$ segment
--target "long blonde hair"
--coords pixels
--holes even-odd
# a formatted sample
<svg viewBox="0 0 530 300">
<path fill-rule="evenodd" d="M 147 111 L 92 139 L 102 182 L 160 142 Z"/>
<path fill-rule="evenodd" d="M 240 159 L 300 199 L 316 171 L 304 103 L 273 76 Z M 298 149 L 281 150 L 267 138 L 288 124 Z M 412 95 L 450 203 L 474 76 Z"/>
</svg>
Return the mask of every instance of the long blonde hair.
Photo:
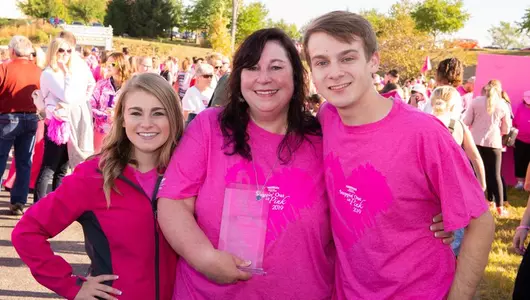
<svg viewBox="0 0 530 300">
<path fill-rule="evenodd" d="M 131 92 L 140 90 L 149 93 L 158 99 L 166 111 L 170 127 L 170 134 L 168 140 L 158 149 L 156 166 L 160 172 L 168 166 L 172 153 L 176 146 L 178 141 L 182 135 L 184 128 L 184 123 L 182 109 L 176 93 L 163 77 L 153 73 L 144 73 L 132 77 L 124 86 L 116 104 L 115 113 L 113 123 L 109 134 L 105 137 L 100 155 L 99 167 L 102 172 L 104 183 L 103 187 L 108 206 L 110 206 L 110 195 L 112 190 L 119 193 L 115 185 L 115 181 L 129 163 L 137 164 L 133 156 L 133 152 L 134 146 L 127 137 L 124 126 L 124 122 L 125 104 Z"/>
<path fill-rule="evenodd" d="M 45 65 L 46 67 L 50 67 L 53 71 L 58 72 L 59 68 L 57 62 L 57 54 L 61 45 L 64 44 L 70 45 L 65 39 L 61 38 L 56 38 L 51 41 L 46 53 L 46 61 Z M 66 65 L 69 70 L 71 70 L 71 64 L 73 57 L 75 49 L 71 48 L 72 52 L 68 61 Z"/>
<path fill-rule="evenodd" d="M 438 116 L 450 112 L 454 107 L 455 100 L 454 102 L 455 97 L 460 97 L 459 93 L 454 87 L 445 85 L 446 86 L 441 86 L 436 88 L 433 92 L 430 99 L 432 104 L 433 110 L 433 114 Z"/>
<path fill-rule="evenodd" d="M 496 104 L 501 98 L 502 88 L 502 86 L 499 80 L 490 80 L 486 86 L 484 86 L 484 96 L 486 97 L 487 107 L 487 111 L 490 115 L 494 112 Z"/>
</svg>

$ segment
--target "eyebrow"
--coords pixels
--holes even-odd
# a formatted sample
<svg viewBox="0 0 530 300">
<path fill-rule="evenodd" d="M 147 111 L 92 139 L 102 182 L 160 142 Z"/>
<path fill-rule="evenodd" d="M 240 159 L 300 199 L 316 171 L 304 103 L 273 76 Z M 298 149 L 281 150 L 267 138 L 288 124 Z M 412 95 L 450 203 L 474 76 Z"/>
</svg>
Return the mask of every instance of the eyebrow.
<svg viewBox="0 0 530 300">
<path fill-rule="evenodd" d="M 272 59 L 270 63 L 278 62 L 283 63 L 285 63 L 285 61 L 281 59 Z"/>
<path fill-rule="evenodd" d="M 142 111 L 144 110 L 140 107 L 132 107 L 127 110 L 133 110 Z M 155 107 L 151 109 L 151 111 L 166 110 L 162 107 Z"/>
<path fill-rule="evenodd" d="M 354 49 L 349 49 L 342 51 L 338 53 L 338 56 L 342 56 L 353 53 L 358 54 L 359 54 L 359 51 Z M 317 59 L 326 59 L 329 57 L 325 55 L 317 55 L 311 58 L 312 60 Z"/>
</svg>

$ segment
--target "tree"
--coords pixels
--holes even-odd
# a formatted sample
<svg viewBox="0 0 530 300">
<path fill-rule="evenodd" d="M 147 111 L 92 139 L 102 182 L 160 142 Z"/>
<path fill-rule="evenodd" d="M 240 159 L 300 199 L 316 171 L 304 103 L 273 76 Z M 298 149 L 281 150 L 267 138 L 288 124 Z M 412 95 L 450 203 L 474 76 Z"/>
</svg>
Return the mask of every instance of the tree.
<svg viewBox="0 0 530 300">
<path fill-rule="evenodd" d="M 90 22 L 95 20 L 99 21 L 103 20 L 106 12 L 107 4 L 107 0 L 71 0 L 67 5 L 69 12 L 73 19 L 77 20 L 81 20 L 88 24 Z"/>
<path fill-rule="evenodd" d="M 266 27 L 267 23 L 266 18 L 268 14 L 268 11 L 263 3 L 259 2 L 254 2 L 247 5 L 243 6 L 240 12 L 237 20 L 237 24 L 236 43 L 239 44 L 247 37 L 254 32 L 258 30 Z"/>
<path fill-rule="evenodd" d="M 222 7 L 222 15 L 227 18 L 232 12 L 232 0 L 195 0 L 192 5 L 188 6 L 185 13 L 186 19 L 186 28 L 193 31 L 200 30 L 205 30 L 210 31 L 212 26 L 211 21 L 214 14 L 219 11 L 219 8 Z"/>
<path fill-rule="evenodd" d="M 267 27 L 276 28 L 283 30 L 283 31 L 293 39 L 298 40 L 301 38 L 301 34 L 296 25 L 296 24 L 291 23 L 287 23 L 284 19 L 280 19 L 279 21 L 275 22 L 270 19 L 268 21 Z"/>
<path fill-rule="evenodd" d="M 48 19 L 52 17 L 57 17 L 63 19 L 68 19 L 68 12 L 62 0 L 26 0 L 24 1 L 19 1 L 17 4 L 24 14 L 33 17 L 43 19 Z"/>
<path fill-rule="evenodd" d="M 525 32 L 528 34 L 530 34 L 530 8 L 527 8 L 526 11 L 525 15 L 523 17 L 522 22 L 518 24 L 520 26 L 520 30 L 523 32 Z"/>
<path fill-rule="evenodd" d="M 425 58 L 432 45 L 429 35 L 416 29 L 416 25 L 410 14 L 405 0 L 391 7 L 388 13 L 382 13 L 374 10 L 363 11 L 359 13 L 371 22 L 375 32 L 376 32 L 381 60 L 380 70 L 385 72 L 392 69 L 398 69 L 403 78 L 416 77 L 419 73 Z"/>
<path fill-rule="evenodd" d="M 235 49 L 236 34 L 237 28 L 237 21 L 239 9 L 239 1 L 237 0 L 232 0 L 232 11 L 231 30 L 231 51 L 233 52 Z"/>
<path fill-rule="evenodd" d="M 129 26 L 131 23 L 129 19 L 131 15 L 132 11 L 132 4 L 127 0 L 111 0 L 108 4 L 107 8 L 107 12 L 104 19 L 104 25 L 113 27 L 113 33 L 116 35 L 129 34 Z"/>
<path fill-rule="evenodd" d="M 210 37 L 210 41 L 212 45 L 213 50 L 220 53 L 225 55 L 230 56 L 231 52 L 230 37 L 228 30 L 229 19 L 226 15 L 225 6 L 222 2 L 221 5 L 217 7 L 215 12 L 211 17 L 209 22 L 211 25 L 209 33 Z"/>
<path fill-rule="evenodd" d="M 432 36 L 435 42 L 438 35 L 444 33 L 449 34 L 457 31 L 464 27 L 465 23 L 469 20 L 470 16 L 463 8 L 463 0 L 426 0 L 420 4 L 412 11 L 411 15 L 415 22 L 417 29 L 428 33 Z"/>
<path fill-rule="evenodd" d="M 525 46 L 523 42 L 524 38 L 522 33 L 520 29 L 508 22 L 501 21 L 498 26 L 492 26 L 488 31 L 491 37 L 494 44 L 500 46 L 504 49 L 511 47 L 516 47 L 520 48 Z"/>
</svg>

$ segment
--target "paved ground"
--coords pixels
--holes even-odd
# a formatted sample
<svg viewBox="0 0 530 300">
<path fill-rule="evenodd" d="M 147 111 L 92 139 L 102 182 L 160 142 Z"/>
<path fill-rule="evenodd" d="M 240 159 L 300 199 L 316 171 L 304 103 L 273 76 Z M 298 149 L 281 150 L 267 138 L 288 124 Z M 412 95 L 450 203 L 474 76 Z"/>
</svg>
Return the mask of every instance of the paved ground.
<svg viewBox="0 0 530 300">
<path fill-rule="evenodd" d="M 37 283 L 30 273 L 28 268 L 19 258 L 11 243 L 11 233 L 19 218 L 10 215 L 8 210 L 9 200 L 9 192 L 2 191 L 0 194 L 0 300 L 31 299 L 62 299 L 54 293 Z M 84 250 L 83 235 L 80 225 L 76 223 L 72 225 L 51 241 L 52 247 L 56 253 L 71 263 L 76 274 L 84 274 L 89 262 Z M 32 196 L 28 202 L 32 204 Z"/>
</svg>

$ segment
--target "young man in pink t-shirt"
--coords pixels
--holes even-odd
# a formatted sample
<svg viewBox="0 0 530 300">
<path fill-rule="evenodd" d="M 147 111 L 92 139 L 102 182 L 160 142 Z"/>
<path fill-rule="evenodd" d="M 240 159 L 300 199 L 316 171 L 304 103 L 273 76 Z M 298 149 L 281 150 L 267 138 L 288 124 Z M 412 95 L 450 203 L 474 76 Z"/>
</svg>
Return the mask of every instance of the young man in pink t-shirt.
<svg viewBox="0 0 530 300">
<path fill-rule="evenodd" d="M 318 92 L 329 101 L 320 108 L 319 117 L 323 131 L 326 186 L 330 200 L 331 222 L 337 250 L 336 279 L 334 299 L 452 299 L 457 300 L 472 299 L 486 264 L 494 233 L 494 223 L 479 185 L 462 150 L 454 141 L 446 127 L 433 117 L 403 103 L 379 96 L 371 83 L 372 74 L 378 71 L 380 61 L 375 33 L 367 20 L 356 14 L 337 11 L 322 16 L 313 21 L 306 30 L 304 48 Z M 452 250 L 431 236 L 427 229 L 433 215 L 442 211 L 446 231 L 467 228 L 457 265 Z"/>
</svg>

